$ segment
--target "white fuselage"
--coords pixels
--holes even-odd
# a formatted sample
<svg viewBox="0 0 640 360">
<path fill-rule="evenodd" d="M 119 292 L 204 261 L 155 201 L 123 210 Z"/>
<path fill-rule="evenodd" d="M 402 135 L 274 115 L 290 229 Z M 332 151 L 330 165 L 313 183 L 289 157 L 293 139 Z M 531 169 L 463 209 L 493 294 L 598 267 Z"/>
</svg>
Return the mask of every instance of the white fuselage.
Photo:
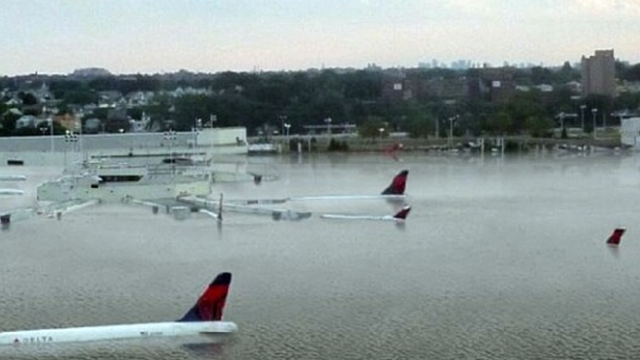
<svg viewBox="0 0 640 360">
<path fill-rule="evenodd" d="M 295 201 L 312 201 L 323 200 L 327 201 L 340 200 L 378 200 L 382 199 L 392 201 L 396 201 L 405 199 L 407 195 L 387 195 L 379 194 L 377 195 L 330 195 L 310 196 L 292 197 L 276 199 L 255 199 L 236 201 L 231 201 L 241 205 L 259 205 L 280 204 Z"/>
<path fill-rule="evenodd" d="M 401 222 L 405 219 L 396 218 L 391 215 L 384 215 L 380 216 L 372 215 L 358 215 L 336 214 L 321 214 L 321 218 L 329 219 L 350 220 L 368 220 L 391 221 L 396 221 Z"/>
<path fill-rule="evenodd" d="M 220 321 L 207 321 L 205 322 L 167 322 L 136 324 L 113 325 L 54 329 L 0 332 L 0 345 L 11 345 L 80 342 L 117 340 L 157 337 L 169 337 L 203 335 L 229 335 L 237 330 L 237 326 L 234 322 Z"/>
<path fill-rule="evenodd" d="M 24 191 L 19 189 L 7 188 L 0 188 L 0 195 L 23 195 L 24 193 Z"/>
</svg>

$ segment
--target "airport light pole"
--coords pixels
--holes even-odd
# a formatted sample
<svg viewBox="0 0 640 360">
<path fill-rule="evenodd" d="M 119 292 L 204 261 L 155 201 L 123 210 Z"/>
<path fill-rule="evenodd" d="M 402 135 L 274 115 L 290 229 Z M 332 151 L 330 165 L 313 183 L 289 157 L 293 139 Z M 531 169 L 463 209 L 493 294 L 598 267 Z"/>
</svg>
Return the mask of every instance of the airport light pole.
<svg viewBox="0 0 640 360">
<path fill-rule="evenodd" d="M 281 135 L 284 136 L 285 134 L 285 121 L 287 120 L 287 116 L 285 115 L 280 115 L 279 117 L 281 121 Z"/>
<path fill-rule="evenodd" d="M 173 147 L 173 142 L 177 137 L 175 132 L 171 129 L 170 129 L 164 133 L 164 139 L 168 142 L 169 146 L 170 158 L 170 162 L 172 166 L 172 175 L 176 174 L 175 173 L 175 164 L 172 147 Z"/>
<path fill-rule="evenodd" d="M 291 124 L 287 123 L 284 123 L 283 126 L 285 130 L 286 134 L 286 138 L 288 144 L 289 141 L 289 135 Z"/>
<path fill-rule="evenodd" d="M 564 122 L 565 114 L 566 113 L 562 112 L 559 114 L 560 120 L 560 124 L 561 132 L 564 128 Z"/>
<path fill-rule="evenodd" d="M 598 110 L 597 108 L 592 108 L 591 111 L 592 111 L 593 121 L 593 137 L 594 141 L 597 137 L 596 132 L 596 117 Z"/>
<path fill-rule="evenodd" d="M 202 125 L 202 120 L 201 118 L 197 118 L 195 121 L 195 122 L 194 126 L 192 130 L 194 137 L 194 147 L 197 151 L 198 143 L 198 136 L 200 132 L 200 129 Z"/>
<path fill-rule="evenodd" d="M 324 121 L 327 125 L 327 132 L 330 137 L 331 135 L 331 125 L 332 119 L 329 117 L 324 120 Z"/>
<path fill-rule="evenodd" d="M 450 150 L 453 146 L 453 122 L 457 120 L 459 116 L 457 115 L 448 118 L 449 124 L 450 122 L 449 137 L 449 148 Z"/>
<path fill-rule="evenodd" d="M 210 114 L 210 127 L 214 128 L 214 124 L 217 124 L 217 115 L 213 114 Z"/>
<path fill-rule="evenodd" d="M 586 107 L 584 104 L 580 106 L 581 114 L 581 128 L 584 134 L 585 121 L 584 123 L 584 111 Z"/>
<path fill-rule="evenodd" d="M 64 138 L 65 143 L 69 144 L 70 143 L 75 144 L 78 140 L 78 135 L 72 132 L 73 131 L 66 130 L 65 133 L 65 140 Z M 67 164 L 67 146 L 65 146 L 64 153 L 64 167 L 66 170 Z"/>
<path fill-rule="evenodd" d="M 83 134 L 82 123 L 82 119 L 79 119 L 77 123 L 76 122 L 76 126 L 79 131 L 79 149 L 82 156 L 83 157 L 84 157 L 83 140 Z"/>
<path fill-rule="evenodd" d="M 53 155 L 54 149 L 54 126 L 53 128 L 54 123 L 53 119 L 52 114 L 48 114 L 49 109 L 45 106 L 42 111 L 44 115 L 49 115 L 47 120 L 50 130 L 50 142 L 51 152 Z"/>
</svg>

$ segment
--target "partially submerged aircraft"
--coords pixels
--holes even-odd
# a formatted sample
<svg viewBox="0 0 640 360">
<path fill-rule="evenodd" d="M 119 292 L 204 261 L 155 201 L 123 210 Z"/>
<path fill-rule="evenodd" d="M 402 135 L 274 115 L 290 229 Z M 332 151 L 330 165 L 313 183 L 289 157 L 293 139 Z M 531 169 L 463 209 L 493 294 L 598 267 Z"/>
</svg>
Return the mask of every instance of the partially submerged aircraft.
<svg viewBox="0 0 640 360">
<path fill-rule="evenodd" d="M 115 202 L 148 206 L 156 215 L 161 208 L 178 220 L 188 219 L 191 213 L 200 213 L 211 217 L 221 223 L 223 206 L 222 197 L 217 201 L 206 196 L 211 190 L 207 178 L 197 178 L 191 182 L 187 182 L 183 188 L 177 187 L 177 183 L 170 186 L 155 188 L 156 184 L 139 184 L 140 180 L 150 175 L 143 168 L 123 166 L 97 168 L 98 173 L 85 173 L 67 176 L 40 185 L 37 189 L 38 200 L 54 201 L 48 205 L 10 211 L 0 214 L 0 220 L 3 229 L 8 229 L 11 222 L 25 216 L 17 216 L 20 211 L 30 215 L 45 215 L 60 220 L 65 214 L 105 202 Z M 276 221 L 282 220 L 297 221 L 311 217 L 311 212 L 272 207 L 267 205 L 281 204 L 289 201 L 383 199 L 394 201 L 404 199 L 408 170 L 403 170 L 393 178 L 392 182 L 379 195 L 339 195 L 292 197 L 280 199 L 234 200 L 224 202 L 225 211 L 269 216 Z M 163 178 L 155 169 L 152 178 Z M 73 196 L 67 191 L 65 186 L 74 189 Z M 207 183 L 206 190 L 199 187 L 200 183 Z M 164 176 L 173 177 L 172 173 Z M 134 185 L 126 185 L 132 181 Z M 131 171 L 141 171 L 135 174 Z"/>
<path fill-rule="evenodd" d="M 342 214 L 322 214 L 321 218 L 329 219 L 348 220 L 370 220 L 389 221 L 404 222 L 409 213 L 411 209 L 410 205 L 406 205 L 393 215 L 364 215 Z"/>
<path fill-rule="evenodd" d="M 405 198 L 405 191 L 409 170 L 403 170 L 394 177 L 390 185 L 383 190 L 381 194 L 361 195 L 335 195 L 292 197 L 277 199 L 256 199 L 250 200 L 235 201 L 233 202 L 239 205 L 254 205 L 275 204 L 279 204 L 291 201 L 325 200 L 352 200 L 375 199 L 379 199 L 396 200 Z"/>
<path fill-rule="evenodd" d="M 0 332 L 0 345 L 25 345 L 49 343 L 61 343 L 137 339 L 146 338 L 188 336 L 224 336 L 229 335 L 237 331 L 237 325 L 232 322 L 222 320 L 223 312 L 231 281 L 231 273 L 223 272 L 218 275 L 199 298 L 194 306 L 179 320 L 172 322 L 164 322 L 98 326 L 36 330 Z"/>
<path fill-rule="evenodd" d="M 351 200 L 374 199 L 401 200 L 405 198 L 405 191 L 409 170 L 403 170 L 394 177 L 390 185 L 377 195 L 338 195 L 316 196 L 293 197 L 278 199 L 232 200 L 224 202 L 224 209 L 227 211 L 271 216 L 275 221 L 284 220 L 288 220 L 292 221 L 303 220 L 312 216 L 311 212 L 305 211 L 297 211 L 280 208 L 264 207 L 264 205 L 273 205 L 285 203 L 289 201 L 328 200 Z M 219 214 L 221 214 L 222 204 L 222 200 L 218 203 L 211 199 L 205 197 L 193 196 L 178 196 L 177 200 L 190 205 L 202 212 L 220 208 Z"/>
<path fill-rule="evenodd" d="M 622 239 L 623 234 L 625 233 L 626 229 L 622 227 L 617 227 L 619 228 L 614 229 L 612 233 L 607 240 L 607 245 L 612 246 L 618 246 L 620 243 Z"/>
</svg>

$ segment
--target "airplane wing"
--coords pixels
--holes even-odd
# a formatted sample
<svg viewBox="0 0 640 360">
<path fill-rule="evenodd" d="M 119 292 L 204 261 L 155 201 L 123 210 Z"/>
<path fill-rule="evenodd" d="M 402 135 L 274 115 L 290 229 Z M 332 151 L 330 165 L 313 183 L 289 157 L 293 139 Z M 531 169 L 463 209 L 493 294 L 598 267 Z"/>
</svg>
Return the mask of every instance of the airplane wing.
<svg viewBox="0 0 640 360">
<path fill-rule="evenodd" d="M 49 205 L 40 211 L 43 214 L 45 214 L 49 217 L 57 217 L 55 218 L 61 221 L 62 215 L 82 210 L 86 208 L 100 204 L 100 199 L 92 199 L 90 200 L 73 200 L 61 202 L 54 203 Z"/>
<path fill-rule="evenodd" d="M 147 207 L 152 209 L 153 214 L 157 214 L 162 209 L 164 209 L 164 213 L 172 215 L 177 220 L 184 220 L 189 217 L 190 213 L 197 212 L 211 217 L 219 221 L 222 221 L 221 208 L 219 208 L 217 213 L 213 211 L 211 207 L 206 207 L 199 204 L 195 204 L 183 201 L 182 202 L 183 197 L 179 197 L 176 199 L 159 199 L 156 201 L 141 200 L 129 197 L 123 199 L 123 203 Z"/>
<path fill-rule="evenodd" d="M 320 218 L 328 219 L 351 220 L 372 220 L 389 221 L 404 222 L 406 218 L 411 210 L 411 208 L 409 205 L 405 205 L 404 207 L 392 215 L 374 215 L 358 214 L 360 215 L 352 214 L 322 214 Z"/>
<path fill-rule="evenodd" d="M 38 216 L 44 215 L 51 218 L 55 217 L 59 220 L 61 220 L 63 214 L 74 212 L 99 203 L 99 200 L 91 200 L 87 201 L 69 201 L 51 204 L 43 208 L 38 206 L 30 207 L 17 208 L 0 212 L 0 224 L 3 230 L 8 229 L 13 222 L 17 221 L 26 220 Z"/>
<path fill-rule="evenodd" d="M 19 189 L 9 188 L 0 188 L 0 195 L 23 195 L 24 193 L 24 191 Z"/>
<path fill-rule="evenodd" d="M 253 214 L 270 216 L 275 220 L 288 220 L 293 221 L 306 219 L 311 217 L 311 213 L 278 208 L 271 208 L 254 206 L 232 202 L 226 202 L 223 204 L 222 200 L 216 201 L 208 198 L 192 196 L 186 196 L 182 197 L 179 197 L 179 201 L 183 202 L 192 206 L 196 206 L 202 209 L 208 210 L 221 209 L 224 207 L 224 211 L 231 212 Z"/>
<path fill-rule="evenodd" d="M 3 211 L 0 212 L 0 224 L 2 229 L 4 230 L 8 229 L 13 222 L 18 221 L 25 220 L 37 216 L 38 213 L 36 208 L 32 207 L 25 207 L 23 208 L 19 208 Z"/>
</svg>

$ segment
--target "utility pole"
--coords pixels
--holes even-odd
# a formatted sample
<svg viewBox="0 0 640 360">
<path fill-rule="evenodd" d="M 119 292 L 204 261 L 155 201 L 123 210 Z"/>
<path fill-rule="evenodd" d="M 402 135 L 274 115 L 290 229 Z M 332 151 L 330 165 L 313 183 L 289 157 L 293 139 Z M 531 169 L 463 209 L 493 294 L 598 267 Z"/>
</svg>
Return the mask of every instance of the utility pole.
<svg viewBox="0 0 640 360">
<path fill-rule="evenodd" d="M 596 131 L 596 115 L 598 111 L 598 109 L 596 108 L 592 108 L 591 111 L 592 111 L 593 119 L 593 138 L 594 140 L 597 138 Z"/>
</svg>

